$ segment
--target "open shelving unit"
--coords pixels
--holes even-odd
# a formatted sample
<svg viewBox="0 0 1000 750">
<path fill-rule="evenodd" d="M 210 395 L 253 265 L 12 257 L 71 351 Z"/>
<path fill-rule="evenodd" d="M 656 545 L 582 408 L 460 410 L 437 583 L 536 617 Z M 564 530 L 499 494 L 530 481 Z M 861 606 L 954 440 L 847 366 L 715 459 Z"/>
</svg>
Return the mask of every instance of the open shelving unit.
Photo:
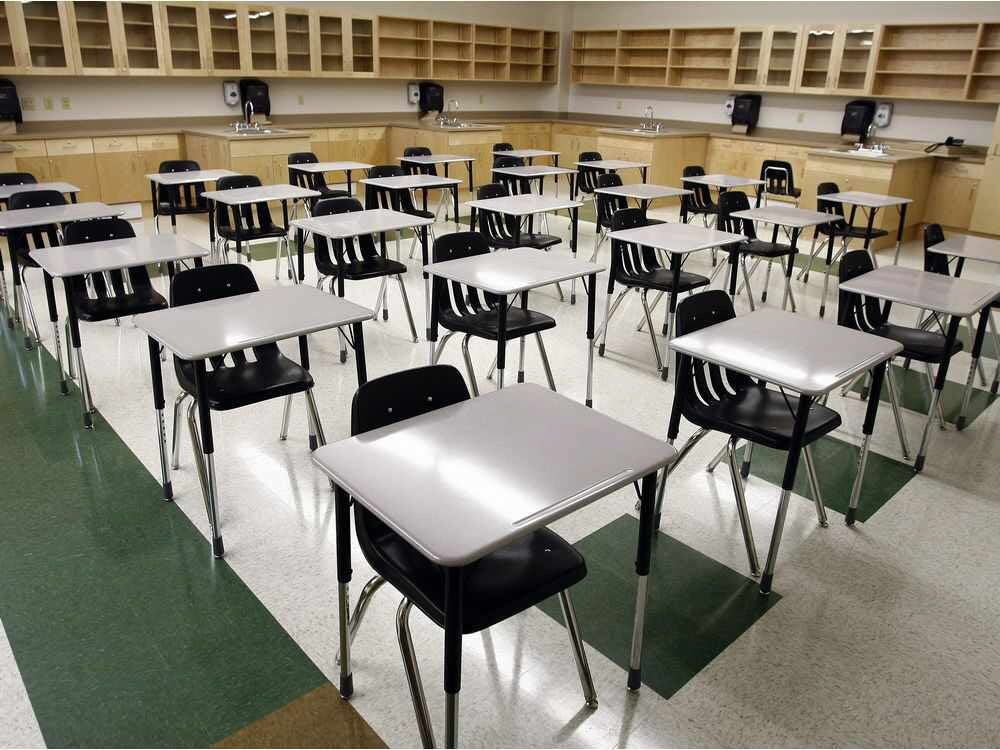
<svg viewBox="0 0 1000 750">
<path fill-rule="evenodd" d="M 672 86 L 706 88 L 725 88 L 728 83 L 734 48 L 735 29 L 731 27 L 725 28 L 696 28 L 672 29 L 670 37 L 670 48 L 668 78 L 668 84 Z"/>
<path fill-rule="evenodd" d="M 473 29 L 474 41 L 474 78 L 478 80 L 499 81 L 508 80 L 509 43 L 510 29 L 506 27 L 475 24 Z"/>
<path fill-rule="evenodd" d="M 168 60 L 171 70 L 182 72 L 200 72 L 203 68 L 199 36 L 198 15 L 196 7 L 183 5 L 164 5 Z"/>
<path fill-rule="evenodd" d="M 543 31 L 519 28 L 510 28 L 510 56 L 509 79 L 513 81 L 542 82 L 543 42 Z"/>
<path fill-rule="evenodd" d="M 885 25 L 877 58 L 873 94 L 906 98 L 965 99 L 980 34 L 980 24 L 925 24 Z"/>
<path fill-rule="evenodd" d="M 616 83 L 616 65 L 619 30 L 586 30 L 573 32 L 572 61 L 572 79 L 574 83 L 611 84 Z"/>
<path fill-rule="evenodd" d="M 374 19 L 354 17 L 352 21 L 351 34 L 353 49 L 352 59 L 353 63 L 353 72 L 373 75 L 375 71 L 373 46 L 374 40 Z"/>
<path fill-rule="evenodd" d="M 284 16 L 284 26 L 286 53 L 286 65 L 288 73 L 297 73 L 308 74 L 312 69 L 312 62 L 310 28 L 310 18 L 308 12 L 304 11 L 287 10 Z"/>
<path fill-rule="evenodd" d="M 666 29 L 642 29 L 638 30 L 621 30 L 618 42 L 615 79 L 617 83 L 629 85 L 651 85 L 662 86 L 666 85 L 668 74 L 670 31 Z"/>
<path fill-rule="evenodd" d="M 967 98 L 976 101 L 1000 102 L 1000 23 L 983 24 L 974 58 L 973 66 L 967 91 Z"/>
<path fill-rule="evenodd" d="M 468 80 L 474 78 L 473 43 L 473 25 L 441 21 L 432 21 L 432 76 L 453 80 Z"/>
<path fill-rule="evenodd" d="M 390 78 L 429 78 L 431 74 L 431 20 L 381 16 L 378 20 L 378 53 L 380 76 Z"/>
<path fill-rule="evenodd" d="M 553 31 L 543 31 L 543 38 L 542 71 L 542 81 L 546 83 L 556 83 L 558 80 L 558 71 L 560 48 L 560 36 L 559 32 Z"/>
</svg>

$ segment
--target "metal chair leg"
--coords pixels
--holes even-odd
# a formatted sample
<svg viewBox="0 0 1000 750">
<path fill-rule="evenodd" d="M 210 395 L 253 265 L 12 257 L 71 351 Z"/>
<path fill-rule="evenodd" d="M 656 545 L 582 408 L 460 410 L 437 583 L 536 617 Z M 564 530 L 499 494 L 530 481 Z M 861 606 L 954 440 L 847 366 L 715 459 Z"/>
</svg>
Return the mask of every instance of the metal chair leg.
<svg viewBox="0 0 1000 750">
<path fill-rule="evenodd" d="M 179 469 L 180 463 L 179 459 L 181 438 L 181 412 L 184 400 L 188 398 L 190 394 L 183 390 L 176 398 L 173 410 L 172 437 L 172 469 L 176 470 Z"/>
<path fill-rule="evenodd" d="M 782 311 L 786 308 L 787 303 L 791 303 L 792 312 L 797 312 L 797 307 L 792 288 L 790 276 L 788 273 L 788 268 L 786 264 L 791 262 L 791 258 L 783 258 L 780 260 L 784 281 L 784 295 L 782 305 Z M 770 271 L 770 263 L 768 269 L 768 274 Z"/>
<path fill-rule="evenodd" d="M 307 410 L 310 420 L 310 439 L 315 435 L 315 440 L 320 447 L 326 445 L 325 433 L 322 424 L 317 404 L 315 400 L 314 388 L 310 388 L 304 392 Z"/>
<path fill-rule="evenodd" d="M 396 620 L 397 636 L 420 736 L 424 748 L 431 748 L 435 747 L 433 728 L 420 676 L 418 664 L 409 627 L 409 615 L 413 604 L 408 598 L 403 598 L 397 610 Z"/>
<path fill-rule="evenodd" d="M 352 645 L 369 605 L 374 595 L 382 586 L 385 582 L 384 578 L 376 574 L 364 586 L 360 594 L 354 610 L 350 617 L 348 627 L 348 641 Z M 340 662 L 340 654 L 339 647 L 335 657 L 335 661 L 339 666 Z"/>
<path fill-rule="evenodd" d="M 657 372 L 663 371 L 663 364 L 658 346 L 647 299 L 648 290 L 643 289 L 641 293 L 641 299 L 649 333 L 657 364 Z"/>
<path fill-rule="evenodd" d="M 745 257 L 741 257 L 740 262 L 740 266 L 744 281 L 744 285 L 747 292 L 747 296 L 751 310 L 751 311 L 755 311 L 755 304 L 753 298 L 752 288 L 750 284 L 749 275 L 746 265 Z"/>
<path fill-rule="evenodd" d="M 994 353 L 997 359 L 997 364 L 993 380 L 991 386 L 991 393 L 995 395 L 998 390 L 998 384 L 1000 384 L 1000 334 L 998 334 L 997 328 L 993 319 L 992 313 L 990 311 L 988 321 L 989 327 L 993 338 L 994 346 Z"/>
<path fill-rule="evenodd" d="M 935 398 L 936 391 L 934 387 L 934 382 L 935 378 L 929 363 L 924 363 L 926 380 L 928 387 L 932 402 L 937 411 L 939 425 L 939 429 L 943 430 L 947 428 L 942 404 L 939 398 Z"/>
<path fill-rule="evenodd" d="M 606 295 L 605 316 L 604 321 L 597 335 L 595 335 L 595 341 L 600 335 L 601 341 L 598 352 L 599 356 L 604 356 L 606 345 L 607 331 L 610 319 L 616 311 L 629 290 L 626 287 L 618 296 L 612 305 L 610 294 Z"/>
<path fill-rule="evenodd" d="M 448 331 L 438 342 L 434 352 L 432 364 L 437 364 L 440 358 L 445 346 L 448 341 L 455 333 L 455 331 Z"/>
<path fill-rule="evenodd" d="M 981 384 L 984 388 L 987 384 L 987 380 L 981 358 L 976 360 L 976 371 L 979 376 Z M 974 340 L 976 332 L 976 327 L 971 317 L 967 319 L 967 322 L 972 340 Z"/>
<path fill-rule="evenodd" d="M 899 405 L 897 387 L 891 363 L 886 367 L 886 378 L 890 399 L 891 406 L 899 439 L 902 455 L 905 461 L 910 458 L 908 445 Z"/>
<path fill-rule="evenodd" d="M 75 354 L 72 344 L 70 329 L 70 324 L 68 318 L 64 321 L 64 337 L 66 349 L 67 363 L 67 373 L 70 378 L 75 380 L 77 377 Z"/>
<path fill-rule="evenodd" d="M 517 382 L 522 384 L 524 381 L 524 364 L 525 352 L 526 338 L 525 336 L 521 336 L 518 341 L 519 357 L 518 363 Z"/>
<path fill-rule="evenodd" d="M 750 570 L 753 577 L 758 577 L 760 573 L 759 561 L 753 536 L 750 518 L 746 502 L 743 481 L 737 465 L 736 450 L 737 438 L 732 437 L 726 443 L 725 450 L 736 501 L 738 514 L 748 558 Z"/>
<path fill-rule="evenodd" d="M 706 466 L 706 471 L 709 473 L 713 473 L 715 469 L 722 460 L 726 458 L 728 449 L 728 443 L 726 443 Z"/>
<path fill-rule="evenodd" d="M 340 362 L 345 363 L 347 359 L 347 342 L 346 337 L 343 332 L 342 328 L 339 327 L 337 328 L 340 346 Z"/>
<path fill-rule="evenodd" d="M 534 335 L 538 346 L 545 374 L 550 389 L 555 392 L 556 388 L 552 372 L 546 350 L 540 333 L 536 332 Z M 524 337 L 522 337 L 522 342 L 524 341 Z"/>
<path fill-rule="evenodd" d="M 472 334 L 467 334 L 463 337 L 462 344 L 462 353 L 474 398 L 480 396 L 468 344 Z"/>
<path fill-rule="evenodd" d="M 287 395 L 284 400 L 282 422 L 278 440 L 285 441 L 287 437 L 289 426 L 292 401 L 292 395 Z"/>
<path fill-rule="evenodd" d="M 575 610 L 568 589 L 558 593 L 564 623 L 569 635 L 581 685 L 587 707 L 593 709 L 598 708 L 598 699 L 586 654 L 584 645 L 580 633 Z"/>
<path fill-rule="evenodd" d="M 401 295 L 413 342 L 417 343 L 418 339 L 404 282 L 401 276 L 397 274 L 395 277 L 400 289 Z"/>
<path fill-rule="evenodd" d="M 812 269 L 814 261 L 817 255 L 816 246 L 818 234 L 814 233 L 810 250 L 809 258 L 807 263 L 799 273 L 797 279 L 807 283 L 809 275 Z"/>
<path fill-rule="evenodd" d="M 651 314 L 654 312 L 666 292 L 658 291 L 654 296 L 649 306 Z M 645 325 L 645 316 L 643 315 L 640 319 L 635 328 L 636 332 L 641 332 Z"/>
<path fill-rule="evenodd" d="M 825 505 L 822 496 L 821 487 L 819 483 L 813 458 L 811 446 L 803 448 L 804 463 L 806 467 L 808 480 L 816 509 L 819 525 L 825 528 L 829 526 Z"/>
</svg>

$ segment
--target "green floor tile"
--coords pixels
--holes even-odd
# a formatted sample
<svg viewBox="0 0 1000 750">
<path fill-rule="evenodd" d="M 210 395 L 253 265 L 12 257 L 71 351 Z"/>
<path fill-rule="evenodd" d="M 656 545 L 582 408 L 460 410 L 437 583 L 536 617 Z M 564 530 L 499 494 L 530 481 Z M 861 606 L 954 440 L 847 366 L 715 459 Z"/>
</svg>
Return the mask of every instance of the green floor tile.
<svg viewBox="0 0 1000 750">
<path fill-rule="evenodd" d="M 162 500 L 159 484 L 99 415 L 93 433 L 82 430 L 79 395 L 59 396 L 55 363 L 47 352 L 25 352 L 4 322 L 0 322 L 0 410 L 6 435 L 0 532 L 0 615 L 44 738 L 49 746 L 191 747 L 209 745 L 324 683 L 323 675 L 226 563 L 210 559 L 209 545 L 177 507 Z M 149 390 L 148 381 L 134 383 L 136 389 Z"/>
<path fill-rule="evenodd" d="M 905 409 L 927 415 L 930 405 L 929 389 L 923 365 L 919 363 L 911 363 L 910 369 L 904 370 L 900 365 L 893 365 L 897 383 L 900 388 L 900 406 Z M 949 377 L 962 377 L 962 384 L 948 379 L 940 396 L 946 422 L 954 424 L 959 416 L 964 390 L 964 380 L 968 373 L 966 368 L 959 369 L 952 366 L 949 370 Z M 998 398 L 989 391 L 978 387 L 979 381 L 977 376 L 970 398 L 966 421 L 966 428 Z M 988 382 L 992 382 L 993 370 L 992 360 L 983 360 Z M 888 387 L 885 383 L 879 398 L 882 402 L 889 403 Z M 919 440 L 919 433 L 908 437 L 912 446 Z M 854 386 L 854 392 L 860 393 L 862 387 L 860 383 Z"/>
<path fill-rule="evenodd" d="M 672 696 L 781 599 L 777 592 L 761 597 L 758 583 L 662 533 L 655 534 L 643 653 L 643 683 L 665 698 Z M 588 576 L 571 591 L 584 640 L 627 671 L 632 631 L 635 586 L 634 561 L 638 522 L 633 516 L 624 515 L 581 540 L 575 545 L 587 562 Z M 562 622 L 558 599 L 552 598 L 539 607 L 556 621 Z"/>
<path fill-rule="evenodd" d="M 825 506 L 842 514 L 846 514 L 856 471 L 859 450 L 857 446 L 826 435 L 812 445 L 817 475 Z M 856 517 L 861 522 L 866 521 L 891 499 L 914 475 L 912 466 L 870 450 Z M 751 475 L 775 485 L 775 493 L 779 493 L 787 456 L 786 452 L 755 446 L 752 454 Z M 805 498 L 813 500 L 804 463 L 800 461 L 794 491 Z M 721 463 L 717 471 L 728 471 Z M 739 453 L 741 460 L 745 449 L 740 449 Z"/>
</svg>

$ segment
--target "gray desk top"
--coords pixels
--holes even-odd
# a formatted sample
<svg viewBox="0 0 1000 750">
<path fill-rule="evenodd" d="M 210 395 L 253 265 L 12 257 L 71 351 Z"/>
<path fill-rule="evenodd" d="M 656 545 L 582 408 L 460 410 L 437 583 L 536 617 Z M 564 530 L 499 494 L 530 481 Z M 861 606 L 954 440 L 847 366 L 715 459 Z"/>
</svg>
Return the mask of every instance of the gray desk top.
<svg viewBox="0 0 1000 750">
<path fill-rule="evenodd" d="M 565 209 L 576 208 L 583 206 L 582 202 L 560 197 L 529 194 L 503 197 L 471 201 L 465 205 L 478 209 L 500 213 L 505 215 L 520 216 L 543 213 Z"/>
<path fill-rule="evenodd" d="M 532 158 L 550 156 L 558 156 L 561 152 L 538 149 L 514 149 L 507 151 L 495 151 L 491 153 L 495 156 L 509 156 L 521 158 Z"/>
<path fill-rule="evenodd" d="M 708 185 L 709 187 L 724 188 L 732 188 L 753 186 L 765 184 L 762 180 L 755 178 L 751 178 L 732 175 L 720 174 L 711 174 L 697 177 L 684 177 L 682 182 Z"/>
<path fill-rule="evenodd" d="M 288 184 L 274 184 L 255 187 L 239 188 L 228 190 L 205 191 L 202 196 L 215 202 L 230 205 L 241 205 L 273 201 L 296 200 L 321 196 L 318 191 L 299 187 Z"/>
<path fill-rule="evenodd" d="M 996 264 L 1000 264 L 1000 240 L 984 237 L 960 235 L 954 235 L 947 238 L 942 242 L 932 246 L 929 250 L 951 256 Z"/>
<path fill-rule="evenodd" d="M 0 200 L 5 201 L 14 194 L 22 192 L 30 192 L 42 190 L 54 190 L 64 194 L 78 193 L 80 188 L 72 184 L 64 182 L 40 182 L 36 183 L 19 185 L 0 185 Z"/>
<path fill-rule="evenodd" d="M 86 202 L 76 204 L 12 210 L 0 212 L 0 231 L 52 224 L 59 224 L 88 219 L 114 217 L 119 216 L 125 211 L 120 207 L 113 207 L 100 202 Z"/>
<path fill-rule="evenodd" d="M 694 192 L 687 189 L 641 183 L 629 184 L 595 189 L 594 193 L 622 196 L 639 200 L 654 200 L 660 198 L 675 197 L 692 194 Z"/>
<path fill-rule="evenodd" d="M 394 190 L 405 190 L 425 188 L 431 189 L 436 188 L 449 187 L 462 183 L 459 179 L 419 174 L 421 175 L 408 175 L 396 177 L 374 178 L 361 179 L 362 184 L 370 185 L 376 187 Z"/>
<path fill-rule="evenodd" d="M 737 218 L 746 219 L 795 228 L 803 228 L 830 223 L 835 217 L 828 213 L 798 208 L 793 206 L 769 205 L 735 212 L 731 215 Z"/>
<path fill-rule="evenodd" d="M 162 185 L 178 185 L 202 182 L 214 182 L 223 177 L 240 175 L 239 173 L 224 169 L 213 169 L 211 170 L 199 170 L 180 172 L 147 174 L 145 178 Z"/>
<path fill-rule="evenodd" d="M 900 266 L 884 266 L 840 284 L 843 290 L 949 315 L 967 317 L 978 312 L 1000 294 L 1000 286 L 942 275 Z"/>
<path fill-rule="evenodd" d="M 197 360 L 370 319 L 374 312 L 348 301 L 305 285 L 269 289 L 257 292 L 151 312 L 136 316 L 135 325 L 182 359 Z"/>
<path fill-rule="evenodd" d="M 429 274 L 468 285 L 487 292 L 500 295 L 510 295 L 555 283 L 606 271 L 607 266 L 573 259 L 568 256 L 542 252 L 531 248 L 515 248 L 481 255 L 429 264 L 424 267 Z"/>
<path fill-rule="evenodd" d="M 908 198 L 869 193 L 861 191 L 845 191 L 837 193 L 828 194 L 818 197 L 822 200 L 871 208 L 880 208 L 912 203 L 912 199 Z"/>
<path fill-rule="evenodd" d="M 342 171 L 352 171 L 369 169 L 374 165 L 353 161 L 336 161 L 332 162 L 321 162 L 289 165 L 289 168 L 293 170 L 308 173 L 320 173 Z"/>
<path fill-rule="evenodd" d="M 373 209 L 363 211 L 304 218 L 293 220 L 290 226 L 332 239 L 339 239 L 430 225 L 434 223 L 434 219 L 421 217 L 388 209 Z"/>
<path fill-rule="evenodd" d="M 747 239 L 745 236 L 721 231 L 692 224 L 666 223 L 612 232 L 608 235 L 612 238 L 651 247 L 672 253 L 684 254 L 743 241 Z"/>
<path fill-rule="evenodd" d="M 538 385 L 522 383 L 319 448 L 312 457 L 318 468 L 430 560 L 444 566 L 464 566 L 530 532 L 547 525 L 670 463 L 677 454 L 669 445 Z M 564 437 L 572 435 L 572 447 L 567 451 Z"/>
<path fill-rule="evenodd" d="M 687 354 L 804 394 L 815 396 L 822 395 L 902 351 L 902 346 L 896 342 L 796 314 L 775 309 L 764 308 L 671 340 L 670 349 Z"/>
<path fill-rule="evenodd" d="M 575 174 L 576 170 L 566 168 L 547 165 L 527 165 L 518 167 L 493 168 L 492 171 L 494 173 L 518 177 L 541 177 L 553 175 L 570 174 Z"/>
<path fill-rule="evenodd" d="M 450 163 L 471 162 L 475 162 L 475 157 L 464 155 L 442 154 L 433 154 L 422 156 L 412 156 L 408 157 L 402 156 L 396 158 L 401 162 L 411 163 L 421 165 L 429 165 Z"/>
<path fill-rule="evenodd" d="M 605 159 L 599 160 L 580 162 L 575 162 L 575 166 L 617 171 L 619 170 L 647 168 L 651 164 L 644 162 L 635 162 L 623 160 Z"/>
<path fill-rule="evenodd" d="M 32 250 L 30 255 L 41 267 L 53 277 L 60 278 L 140 266 L 155 263 L 207 257 L 210 251 L 177 235 L 164 233 L 104 241 L 58 246 Z"/>
</svg>

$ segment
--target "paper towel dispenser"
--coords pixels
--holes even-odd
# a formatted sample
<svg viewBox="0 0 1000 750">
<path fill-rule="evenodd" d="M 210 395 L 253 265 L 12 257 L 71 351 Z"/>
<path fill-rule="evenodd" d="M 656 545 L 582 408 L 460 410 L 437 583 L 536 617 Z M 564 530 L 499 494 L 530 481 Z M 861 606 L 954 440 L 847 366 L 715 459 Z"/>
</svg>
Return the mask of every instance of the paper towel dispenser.
<svg viewBox="0 0 1000 750">
<path fill-rule="evenodd" d="M 731 117 L 732 131 L 744 134 L 749 134 L 758 122 L 761 104 L 761 96 L 757 94 L 742 94 L 735 96 Z"/>
</svg>

